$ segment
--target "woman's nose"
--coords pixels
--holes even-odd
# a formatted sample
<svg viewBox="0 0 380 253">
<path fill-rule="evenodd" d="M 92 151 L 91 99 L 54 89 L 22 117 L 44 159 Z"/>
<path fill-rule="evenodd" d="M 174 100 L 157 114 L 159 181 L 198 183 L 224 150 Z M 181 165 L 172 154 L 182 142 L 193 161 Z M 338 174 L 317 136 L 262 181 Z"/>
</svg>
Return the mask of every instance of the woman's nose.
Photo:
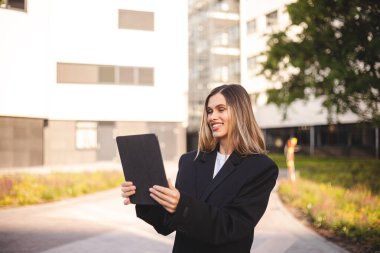
<svg viewBox="0 0 380 253">
<path fill-rule="evenodd" d="M 211 112 L 209 115 L 209 119 L 212 120 L 217 119 L 217 112 L 213 111 L 215 112 Z"/>
</svg>

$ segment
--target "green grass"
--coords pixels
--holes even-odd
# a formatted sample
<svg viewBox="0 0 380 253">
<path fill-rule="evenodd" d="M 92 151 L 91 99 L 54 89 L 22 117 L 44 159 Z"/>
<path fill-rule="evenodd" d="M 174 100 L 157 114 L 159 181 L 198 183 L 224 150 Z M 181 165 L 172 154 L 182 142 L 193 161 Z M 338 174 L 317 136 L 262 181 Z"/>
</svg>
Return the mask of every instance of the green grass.
<svg viewBox="0 0 380 253">
<path fill-rule="evenodd" d="M 364 188 L 347 189 L 339 186 L 333 186 L 328 183 L 318 183 L 308 180 L 298 178 L 294 184 L 286 180 L 280 184 L 279 193 L 282 200 L 287 204 L 302 211 L 303 214 L 307 216 L 315 227 L 329 230 L 340 236 L 350 239 L 353 243 L 361 245 L 363 252 L 375 252 L 380 244 L 380 196 L 371 194 L 371 192 Z"/>
<path fill-rule="evenodd" d="M 295 164 L 296 170 L 302 178 L 310 179 L 310 180 L 321 183 L 329 183 L 335 186 L 340 186 L 348 189 L 360 187 L 365 188 L 376 194 L 380 194 L 380 160 L 372 159 L 337 158 L 312 157 L 295 154 Z M 286 161 L 284 155 L 274 154 L 269 154 L 270 157 L 277 163 L 280 168 L 286 168 Z"/>
<path fill-rule="evenodd" d="M 122 172 L 116 171 L 98 171 L 94 172 L 64 173 L 38 174 L 23 174 L 1 175 L 0 178 L 0 207 L 11 206 L 19 206 L 33 204 L 43 203 L 81 195 L 94 192 L 113 188 L 119 186 L 124 179 Z"/>
<path fill-rule="evenodd" d="M 316 228 L 321 228 L 329 231 L 342 238 L 347 238 L 351 244 L 361 245 L 361 252 L 374 252 L 379 249 L 380 239 L 380 160 L 372 159 L 341 158 L 311 157 L 295 154 L 295 166 L 298 177 L 296 183 L 293 184 L 287 181 L 281 182 L 279 189 L 279 194 L 282 200 L 288 205 L 301 211 Z M 285 155 L 275 154 L 268 155 L 277 163 L 280 168 L 286 168 Z"/>
</svg>

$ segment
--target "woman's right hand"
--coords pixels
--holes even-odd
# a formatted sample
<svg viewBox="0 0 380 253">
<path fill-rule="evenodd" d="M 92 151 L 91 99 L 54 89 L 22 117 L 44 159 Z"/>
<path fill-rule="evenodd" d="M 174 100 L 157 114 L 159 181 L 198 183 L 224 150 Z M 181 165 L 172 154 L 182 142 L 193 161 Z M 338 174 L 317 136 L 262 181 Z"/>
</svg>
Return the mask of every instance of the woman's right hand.
<svg viewBox="0 0 380 253">
<path fill-rule="evenodd" d="M 125 198 L 124 201 L 124 205 L 127 205 L 131 203 L 129 197 L 136 193 L 136 186 L 133 185 L 133 182 L 129 181 L 126 181 L 122 183 L 121 188 L 122 193 L 121 194 L 122 197 Z"/>
</svg>

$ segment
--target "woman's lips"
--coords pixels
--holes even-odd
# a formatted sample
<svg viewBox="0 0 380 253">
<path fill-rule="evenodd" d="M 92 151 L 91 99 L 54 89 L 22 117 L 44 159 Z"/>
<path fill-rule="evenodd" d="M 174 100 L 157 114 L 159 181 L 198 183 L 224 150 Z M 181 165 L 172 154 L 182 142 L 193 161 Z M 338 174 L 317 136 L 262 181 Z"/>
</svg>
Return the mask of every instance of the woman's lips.
<svg viewBox="0 0 380 253">
<path fill-rule="evenodd" d="M 223 124 L 224 123 L 214 123 L 213 125 L 212 123 L 212 128 L 213 132 L 214 132 L 218 131 Z"/>
</svg>

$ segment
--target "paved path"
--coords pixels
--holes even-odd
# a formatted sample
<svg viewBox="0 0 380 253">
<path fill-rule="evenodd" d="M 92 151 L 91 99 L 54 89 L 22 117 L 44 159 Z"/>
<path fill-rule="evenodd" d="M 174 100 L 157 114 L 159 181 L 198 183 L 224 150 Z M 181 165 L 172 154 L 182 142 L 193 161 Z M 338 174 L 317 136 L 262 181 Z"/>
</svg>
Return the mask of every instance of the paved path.
<svg viewBox="0 0 380 253">
<path fill-rule="evenodd" d="M 255 238 L 251 252 L 258 253 L 340 253 L 347 253 L 349 252 L 328 241 L 310 229 L 306 227 L 295 218 L 291 214 L 284 206 L 277 195 L 275 190 L 271 195 L 268 208 L 262 219 L 257 226 L 255 230 Z"/>
<path fill-rule="evenodd" d="M 147 224 L 135 217 L 134 206 L 123 206 L 119 188 L 108 191 L 68 200 L 48 204 L 17 208 L 0 209 L 0 253 L 6 253 L 41 252 L 46 253 L 87 252 L 96 253 L 111 252 L 146 253 L 150 252 L 159 253 L 171 252 L 174 234 L 166 237 L 159 235 Z M 344 253 L 348 252 L 327 241 L 301 224 L 287 211 L 279 200 L 275 190 L 271 196 L 269 205 L 266 213 L 258 225 L 255 234 L 255 240 L 251 253 Z M 166 171 L 174 180 L 175 169 Z M 170 164 L 170 168 L 175 168 L 174 164 Z"/>
</svg>

